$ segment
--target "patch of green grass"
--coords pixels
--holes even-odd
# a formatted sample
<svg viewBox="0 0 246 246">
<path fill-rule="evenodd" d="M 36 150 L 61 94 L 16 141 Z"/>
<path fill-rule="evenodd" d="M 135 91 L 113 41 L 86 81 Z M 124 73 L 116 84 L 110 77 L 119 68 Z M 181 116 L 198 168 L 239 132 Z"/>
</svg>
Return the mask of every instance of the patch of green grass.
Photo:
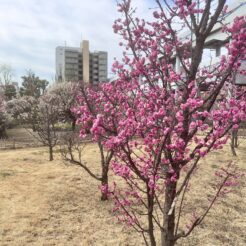
<svg viewBox="0 0 246 246">
<path fill-rule="evenodd" d="M 65 130 L 71 130 L 71 124 L 69 123 L 59 123 L 55 124 L 55 126 L 56 130 L 62 130 L 60 131 Z"/>
<path fill-rule="evenodd" d="M 0 178 L 4 178 L 14 175 L 14 172 L 10 170 L 3 170 L 1 171 L 0 172 Z"/>
<path fill-rule="evenodd" d="M 48 147 L 47 149 L 38 151 L 32 152 L 32 155 L 36 155 L 41 156 L 39 155 L 45 154 L 45 155 L 49 154 L 49 152 Z M 58 148 L 54 149 L 53 150 L 54 155 L 56 153 L 60 153 L 60 149 Z"/>
<path fill-rule="evenodd" d="M 48 152 L 46 151 L 42 151 L 44 150 L 40 151 L 36 151 L 31 153 L 33 155 L 39 155 L 39 156 L 43 154 L 46 154 Z"/>
<path fill-rule="evenodd" d="M 52 151 L 54 152 L 52 153 L 60 153 L 60 149 L 56 149 Z"/>
<path fill-rule="evenodd" d="M 213 169 L 218 168 L 218 166 L 214 164 L 212 164 L 212 168 L 215 168 Z"/>
</svg>

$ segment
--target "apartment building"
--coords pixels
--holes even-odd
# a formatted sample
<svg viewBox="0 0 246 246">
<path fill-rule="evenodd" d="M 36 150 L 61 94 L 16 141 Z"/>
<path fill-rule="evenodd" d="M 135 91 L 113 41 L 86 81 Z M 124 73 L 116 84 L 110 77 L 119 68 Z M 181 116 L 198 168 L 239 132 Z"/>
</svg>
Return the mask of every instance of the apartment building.
<svg viewBox="0 0 246 246">
<path fill-rule="evenodd" d="M 76 47 L 58 46 L 56 49 L 56 81 L 60 82 L 69 81 L 77 81 L 81 80 L 85 82 L 85 83 L 89 83 L 96 84 L 102 81 L 107 81 L 107 77 L 108 57 L 107 52 L 103 51 L 98 51 L 90 52 L 89 47 L 89 41 L 84 39 L 81 43 L 80 47 Z"/>
</svg>

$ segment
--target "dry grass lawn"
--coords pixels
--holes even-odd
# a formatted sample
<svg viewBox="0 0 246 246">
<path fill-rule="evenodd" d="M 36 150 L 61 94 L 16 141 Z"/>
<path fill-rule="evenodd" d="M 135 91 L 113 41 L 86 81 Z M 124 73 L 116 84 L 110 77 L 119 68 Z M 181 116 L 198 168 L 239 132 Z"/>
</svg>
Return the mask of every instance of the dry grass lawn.
<svg viewBox="0 0 246 246">
<path fill-rule="evenodd" d="M 57 153 L 55 162 L 49 162 L 46 148 L 35 148 L 0 152 L 0 245 L 22 246 L 27 245 L 91 245 L 96 246 L 143 245 L 142 237 L 116 221 L 112 214 L 112 201 L 102 203 L 99 199 L 100 195 L 97 182 L 90 178 L 78 167 L 64 164 Z M 246 245 L 245 233 L 246 229 L 246 191 L 245 180 L 242 180 L 242 184 L 226 199 L 216 205 L 200 227 L 195 230 L 188 239 L 179 242 L 178 245 Z M 216 167 L 233 159 L 228 146 L 223 151 L 215 152 L 201 162 L 201 170 L 193 180 L 193 190 L 187 200 L 187 208 L 184 212 L 189 216 L 192 212 L 191 205 L 201 208 L 206 208 L 206 199 L 200 200 L 200 196 L 204 197 L 210 178 Z M 91 144 L 87 146 L 84 158 L 96 169 L 98 168 L 99 156 L 96 145 Z M 246 170 L 246 141 L 239 147 L 237 160 L 240 166 Z"/>
</svg>

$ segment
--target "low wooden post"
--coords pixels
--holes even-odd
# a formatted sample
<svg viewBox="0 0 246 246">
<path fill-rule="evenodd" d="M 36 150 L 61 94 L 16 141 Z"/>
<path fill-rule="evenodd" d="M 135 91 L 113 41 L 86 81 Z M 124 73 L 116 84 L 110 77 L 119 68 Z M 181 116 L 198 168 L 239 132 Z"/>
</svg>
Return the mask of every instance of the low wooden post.
<svg viewBox="0 0 246 246">
<path fill-rule="evenodd" d="M 17 148 L 16 147 L 15 143 L 16 141 L 14 137 L 13 140 L 13 149 Z"/>
</svg>

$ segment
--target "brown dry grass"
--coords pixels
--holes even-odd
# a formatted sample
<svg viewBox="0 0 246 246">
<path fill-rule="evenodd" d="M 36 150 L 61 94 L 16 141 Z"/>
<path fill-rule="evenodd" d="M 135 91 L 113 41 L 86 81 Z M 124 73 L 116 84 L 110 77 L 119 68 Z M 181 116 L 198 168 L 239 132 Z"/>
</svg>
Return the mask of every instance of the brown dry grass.
<svg viewBox="0 0 246 246">
<path fill-rule="evenodd" d="M 60 159 L 57 153 L 55 162 L 47 162 L 48 156 L 46 148 L 30 149 L 0 152 L 0 245 L 91 245 L 95 246 L 112 245 L 143 245 L 141 236 L 120 224 L 114 218 L 111 212 L 112 208 L 112 201 L 102 203 L 99 199 L 98 183 L 89 177 L 78 167 L 65 165 Z M 179 245 L 246 245 L 244 234 L 246 230 L 246 207 L 245 200 L 246 189 L 244 179 L 241 186 L 225 200 L 219 203 L 211 212 L 200 227 L 195 230 L 188 239 L 179 242 Z M 200 200 L 204 194 L 211 176 L 215 168 L 233 159 L 228 146 L 223 151 L 214 153 L 202 161 L 201 169 L 193 180 L 193 189 L 187 200 L 187 209 L 183 212 L 188 215 L 192 212 L 191 204 L 204 209 L 207 204 L 206 199 Z M 99 173 L 97 165 L 100 160 L 96 145 L 89 144 L 84 157 Z M 245 143 L 238 149 L 238 155 L 236 159 L 241 167 L 245 169 L 246 151 Z"/>
</svg>

